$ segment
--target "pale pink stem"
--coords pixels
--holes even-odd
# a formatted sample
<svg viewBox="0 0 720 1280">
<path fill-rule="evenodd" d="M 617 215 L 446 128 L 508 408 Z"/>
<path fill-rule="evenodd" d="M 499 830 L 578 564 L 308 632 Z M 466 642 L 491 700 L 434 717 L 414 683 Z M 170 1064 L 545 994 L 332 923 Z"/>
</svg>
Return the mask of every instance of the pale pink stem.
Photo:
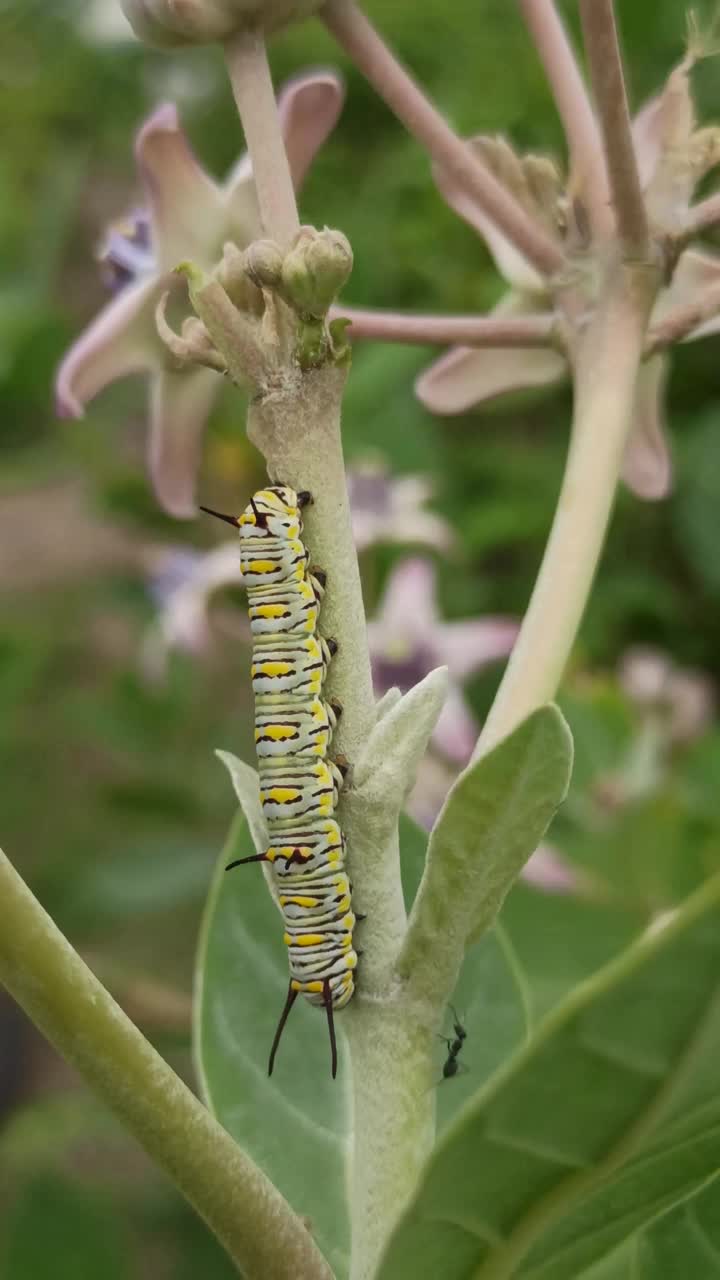
<svg viewBox="0 0 720 1280">
<path fill-rule="evenodd" d="M 690 303 L 679 305 L 669 310 L 662 321 L 650 329 L 646 346 L 646 354 L 651 354 L 660 349 L 680 341 L 696 328 L 716 315 L 720 310 L 720 285 L 716 285 L 701 294 Z"/>
<path fill-rule="evenodd" d="M 412 135 L 420 141 L 440 167 L 453 177 L 520 252 L 544 275 L 553 275 L 563 266 L 564 258 L 559 248 L 540 226 L 528 215 L 520 204 L 455 133 L 389 49 L 353 0 L 329 0 L 320 13 L 330 31 Z"/>
<path fill-rule="evenodd" d="M 605 237 L 612 231 L 613 223 L 604 153 L 598 124 L 568 36 L 552 0 L 520 0 L 520 7 L 544 68 L 567 139 L 574 177 L 578 179 L 586 200 L 592 226 L 598 236 Z"/>
<path fill-rule="evenodd" d="M 253 29 L 245 29 L 228 41 L 225 47 L 226 62 L 251 161 L 262 225 L 266 235 L 286 248 L 300 227 L 294 190 L 269 67 L 265 43 L 262 33 Z"/>
<path fill-rule="evenodd" d="M 605 153 L 620 242 L 626 257 L 637 260 L 647 258 L 649 250 L 649 231 L 633 144 L 624 75 L 617 34 L 612 0 L 580 0 L 580 11 L 592 85 L 600 118 Z"/>
<path fill-rule="evenodd" d="M 720 222 L 720 193 L 717 193 L 700 202 L 689 210 L 685 228 L 683 234 L 683 240 L 688 240 L 704 231 L 717 226 Z"/>
<path fill-rule="evenodd" d="M 482 317 L 458 315 L 431 315 L 402 313 L 337 305 L 333 310 L 332 318 L 350 319 L 350 335 L 353 339 L 362 338 L 401 343 L 446 345 L 457 344 L 480 347 L 543 347 L 553 345 L 555 329 L 554 316 L 549 312 L 517 317 Z"/>
</svg>

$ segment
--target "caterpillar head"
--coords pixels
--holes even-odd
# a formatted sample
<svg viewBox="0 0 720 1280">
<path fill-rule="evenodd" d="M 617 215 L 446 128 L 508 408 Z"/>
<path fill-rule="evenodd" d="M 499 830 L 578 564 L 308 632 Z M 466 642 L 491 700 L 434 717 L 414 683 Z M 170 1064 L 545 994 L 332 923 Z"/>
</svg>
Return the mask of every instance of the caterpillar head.
<svg viewBox="0 0 720 1280">
<path fill-rule="evenodd" d="M 263 537 L 286 540 L 298 539 L 302 530 L 301 509 L 313 500 L 308 491 L 297 492 L 289 486 L 279 485 L 266 488 L 255 493 L 247 507 L 239 517 L 224 515 L 205 507 L 200 508 L 239 528 L 241 538 L 258 538 Z"/>
</svg>

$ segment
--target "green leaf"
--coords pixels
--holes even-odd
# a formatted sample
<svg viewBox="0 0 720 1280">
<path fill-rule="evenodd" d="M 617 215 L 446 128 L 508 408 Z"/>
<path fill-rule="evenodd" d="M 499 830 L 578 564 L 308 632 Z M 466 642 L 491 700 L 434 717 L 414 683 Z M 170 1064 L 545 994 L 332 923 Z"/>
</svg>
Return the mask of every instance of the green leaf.
<svg viewBox="0 0 720 1280">
<path fill-rule="evenodd" d="M 443 1274 L 443 1280 L 500 1280 L 517 1275 L 533 1280 L 572 1280 L 659 1213 L 698 1189 L 720 1165 L 720 1093 L 716 1071 L 720 1044 L 720 878 L 713 879 L 662 926 L 648 934 L 575 992 L 549 1015 L 525 1048 L 516 1053 L 462 1112 L 434 1150 L 419 1188 L 390 1241 L 377 1280 L 406 1280 L 419 1274 Z"/>
<path fill-rule="evenodd" d="M 720 1275 L 720 1177 L 716 1176 L 698 1192 L 659 1218 L 643 1232 L 639 1233 L 581 1275 L 581 1280 L 687 1280 L 717 1280 Z"/>
<path fill-rule="evenodd" d="M 331 1079 L 327 1031 L 322 1010 L 298 999 L 280 1046 L 273 1076 L 267 1077 L 268 1053 L 288 987 L 287 955 L 282 940 L 282 925 L 259 866 L 251 865 L 225 872 L 227 861 L 252 853 L 252 842 L 242 815 L 237 815 L 212 883 L 201 932 L 196 978 L 197 997 L 195 1031 L 196 1061 L 207 1104 L 223 1125 L 256 1160 L 297 1212 L 309 1219 L 314 1238 L 338 1274 L 346 1273 L 349 1224 L 346 1200 L 349 1067 L 341 1024 L 350 1011 L 337 1015 L 339 1062 L 338 1079 Z"/>
<path fill-rule="evenodd" d="M 195 1038 L 198 1069 L 208 1104 L 224 1126 L 263 1167 L 296 1210 L 311 1221 L 314 1236 L 340 1277 L 347 1274 L 348 1232 L 346 1153 L 350 1120 L 347 1092 L 349 1076 L 342 1031 L 343 1019 L 352 1016 L 352 1004 L 337 1017 L 340 1062 L 337 1081 L 330 1079 L 327 1035 L 321 1011 L 300 1000 L 295 1004 L 271 1079 L 267 1077 L 268 1051 L 287 988 L 287 963 L 280 922 L 258 867 L 250 866 L 225 874 L 225 863 L 250 851 L 251 839 L 239 814 L 220 859 L 205 914 L 198 956 Z M 526 1035 L 525 1009 L 512 950 L 498 927 L 471 948 L 453 999 L 468 1031 L 467 1073 L 445 1082 L 438 1092 L 439 1123 L 445 1126 L 465 1100 Z M 400 821 L 401 866 L 406 903 L 411 903 L 422 875 L 427 837 L 405 814 Z M 446 1050 L 438 1041 L 437 1075 L 440 1080 Z"/>
<path fill-rule="evenodd" d="M 549 706 L 538 709 L 505 740 L 467 769 L 454 784 L 430 836 L 426 868 L 399 961 L 399 971 L 428 989 L 439 989 L 456 958 L 447 947 L 447 965 L 439 964 L 437 938 L 459 939 L 463 945 L 478 938 L 491 924 L 510 886 L 538 844 L 567 791 L 572 765 L 572 739 L 559 709 Z"/>
</svg>

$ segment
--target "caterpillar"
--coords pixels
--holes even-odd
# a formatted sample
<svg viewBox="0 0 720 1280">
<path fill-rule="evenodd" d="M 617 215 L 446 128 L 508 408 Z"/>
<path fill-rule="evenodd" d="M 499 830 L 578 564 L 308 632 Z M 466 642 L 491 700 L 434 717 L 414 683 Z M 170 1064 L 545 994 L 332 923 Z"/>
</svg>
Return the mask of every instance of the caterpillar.
<svg viewBox="0 0 720 1280">
<path fill-rule="evenodd" d="M 253 644 L 251 675 L 255 704 L 255 742 L 260 782 L 260 799 L 269 830 L 270 846 L 261 854 L 234 860 L 227 869 L 253 862 L 271 863 L 284 922 L 290 974 L 287 998 L 277 1026 L 269 1057 L 268 1074 L 272 1075 L 278 1044 L 298 993 L 325 1009 L 331 1049 L 331 1072 L 335 1079 L 338 1063 L 333 1011 L 342 1009 L 354 995 L 357 954 L 353 946 L 354 923 L 350 882 L 345 869 L 345 839 L 334 814 L 347 766 L 344 760 L 330 761 L 326 755 L 342 708 L 338 702 L 321 697 L 325 676 L 338 644 L 316 632 L 326 580 L 324 572 L 309 568 L 309 556 L 302 540 L 302 509 L 312 501 L 310 493 L 279 484 L 258 491 L 239 518 L 200 508 L 239 528 L 241 571 L 246 588 Z"/>
</svg>

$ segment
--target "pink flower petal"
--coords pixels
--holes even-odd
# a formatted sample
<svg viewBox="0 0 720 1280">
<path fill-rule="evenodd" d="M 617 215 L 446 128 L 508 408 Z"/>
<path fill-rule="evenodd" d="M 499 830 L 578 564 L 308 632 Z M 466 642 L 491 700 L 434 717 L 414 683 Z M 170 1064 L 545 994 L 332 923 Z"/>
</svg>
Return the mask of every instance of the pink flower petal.
<svg viewBox="0 0 720 1280">
<path fill-rule="evenodd" d="M 622 470 L 623 480 L 637 496 L 646 500 L 657 500 L 667 496 L 672 486 L 672 468 L 665 431 L 663 405 L 664 388 L 667 371 L 667 358 L 661 354 L 650 358 L 641 368 L 636 389 L 634 422 L 626 449 Z"/>
<path fill-rule="evenodd" d="M 403 561 L 393 570 L 386 588 L 375 625 L 378 632 L 389 636 L 410 634 L 419 646 L 425 637 L 434 632 L 437 622 L 437 612 L 435 596 L 435 569 L 430 561 L 416 556 Z"/>
<path fill-rule="evenodd" d="M 481 619 L 472 619 L 439 624 L 436 629 L 438 650 L 442 661 L 448 666 L 451 678 L 460 681 L 478 669 L 494 661 L 507 657 L 512 649 L 519 629 L 518 623 L 508 618 L 498 617 L 486 617 Z"/>
<path fill-rule="evenodd" d="M 660 93 L 649 99 L 635 116 L 632 125 L 632 135 L 640 180 L 642 187 L 646 188 L 652 178 L 661 155 L 663 141 L 664 113 L 664 94 Z"/>
<path fill-rule="evenodd" d="M 82 417 L 85 405 L 106 385 L 128 373 L 153 369 L 160 360 L 159 341 L 154 329 L 154 308 L 161 290 L 154 277 L 126 288 L 104 308 L 70 348 L 60 365 L 56 377 L 56 400 L 58 417 Z"/>
<path fill-rule="evenodd" d="M 567 376 L 566 360 L 554 350 L 539 348 L 517 348 L 487 349 L 463 347 L 454 347 L 422 373 L 415 383 L 415 390 L 419 399 L 432 413 L 449 414 L 463 413 L 474 406 L 508 392 L 525 388 L 547 386 L 560 382 Z"/>
<path fill-rule="evenodd" d="M 546 893 L 567 894 L 577 892 L 583 885 L 582 879 L 571 865 L 569 865 L 553 847 L 547 844 L 541 844 L 532 855 L 520 874 L 525 882 Z"/>
<path fill-rule="evenodd" d="M 717 286 L 720 279 L 720 256 L 710 252 L 691 248 L 686 250 L 679 259 L 670 286 L 660 294 L 653 312 L 653 323 L 661 322 L 674 307 L 687 305 L 708 290 Z M 690 341 L 712 335 L 720 330 L 720 315 L 715 315 L 692 330 L 683 340 Z"/>
<path fill-rule="evenodd" d="M 455 178 L 439 166 L 433 166 L 433 178 L 446 203 L 484 239 L 500 273 L 507 282 L 520 291 L 534 293 L 545 293 L 545 285 L 540 275 L 502 233 Z M 472 148 L 476 140 L 470 139 L 468 145 Z"/>
<path fill-rule="evenodd" d="M 153 379 L 151 411 L 151 430 L 149 444 L 149 468 L 155 492 L 163 508 L 178 518 L 190 518 L 196 515 L 195 492 L 196 477 L 199 466 L 202 436 L 212 404 L 220 385 L 220 377 L 212 369 L 198 368 L 190 371 L 174 372 L 164 370 Z"/>
<path fill-rule="evenodd" d="M 460 687 L 451 680 L 447 697 L 432 735 L 432 741 L 446 758 L 463 765 L 469 761 L 478 737 L 479 727 L 465 700 Z"/>
<path fill-rule="evenodd" d="M 226 218 L 220 191 L 196 160 L 179 122 L 176 107 L 168 103 L 159 107 L 144 124 L 138 134 L 135 146 L 137 164 L 146 189 L 153 225 L 153 244 L 160 273 L 168 272 L 184 260 L 192 260 L 203 266 L 210 266 L 214 252 L 221 242 Z"/>
</svg>

